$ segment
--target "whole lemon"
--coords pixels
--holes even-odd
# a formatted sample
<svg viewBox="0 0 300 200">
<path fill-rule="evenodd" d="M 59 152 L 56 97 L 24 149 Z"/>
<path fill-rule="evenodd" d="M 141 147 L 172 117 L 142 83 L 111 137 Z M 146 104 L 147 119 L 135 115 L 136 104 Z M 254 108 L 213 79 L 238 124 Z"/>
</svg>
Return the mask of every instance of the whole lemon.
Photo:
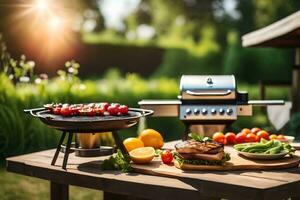
<svg viewBox="0 0 300 200">
<path fill-rule="evenodd" d="M 142 131 L 139 136 L 139 139 L 143 142 L 145 147 L 153 147 L 155 149 L 159 149 L 163 147 L 164 143 L 164 141 L 162 135 L 157 131 L 153 129 L 147 129 L 143 131 Z"/>
<path fill-rule="evenodd" d="M 132 138 L 128 138 L 123 141 L 123 143 L 128 152 L 132 151 L 132 150 L 137 148 L 144 147 L 144 145 L 142 141 L 138 138 L 136 138 L 130 137 Z"/>
</svg>

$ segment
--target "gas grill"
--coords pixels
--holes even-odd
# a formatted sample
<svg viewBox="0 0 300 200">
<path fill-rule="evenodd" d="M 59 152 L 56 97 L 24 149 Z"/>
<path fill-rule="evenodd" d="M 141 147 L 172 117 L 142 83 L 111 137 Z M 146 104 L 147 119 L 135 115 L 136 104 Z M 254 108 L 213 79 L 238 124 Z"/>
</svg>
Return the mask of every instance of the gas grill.
<svg viewBox="0 0 300 200">
<path fill-rule="evenodd" d="M 189 131 L 190 133 L 190 126 L 195 125 L 207 126 L 214 127 L 221 125 L 225 127 L 228 126 L 237 120 L 238 116 L 252 116 L 252 106 L 281 105 L 285 104 L 283 100 L 260 100 L 248 101 L 248 93 L 244 91 L 237 91 L 236 81 L 234 75 L 182 75 L 180 82 L 180 94 L 177 99 L 171 100 L 143 100 L 139 102 L 140 107 L 146 109 L 154 110 L 154 117 L 178 117 L 185 124 L 186 128 L 183 139 L 186 139 Z M 213 132 L 208 132 L 202 133 L 210 136 Z"/>
</svg>

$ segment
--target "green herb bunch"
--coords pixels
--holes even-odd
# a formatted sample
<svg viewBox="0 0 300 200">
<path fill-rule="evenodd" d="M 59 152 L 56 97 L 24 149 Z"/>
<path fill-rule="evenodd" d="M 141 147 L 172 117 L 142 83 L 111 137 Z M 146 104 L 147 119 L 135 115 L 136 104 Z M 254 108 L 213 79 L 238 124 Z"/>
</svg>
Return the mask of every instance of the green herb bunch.
<svg viewBox="0 0 300 200">
<path fill-rule="evenodd" d="M 104 160 L 102 164 L 101 165 L 101 169 L 104 170 L 119 170 L 123 172 L 131 172 L 132 170 L 132 168 L 130 162 L 131 159 L 130 159 L 129 155 L 123 155 L 121 151 L 121 150 L 118 149 L 116 153 L 112 155 L 109 159 Z"/>
<path fill-rule="evenodd" d="M 204 136 L 194 133 L 190 133 L 189 136 L 191 138 L 196 141 L 201 142 L 212 141 L 212 139 L 210 137 Z"/>
</svg>

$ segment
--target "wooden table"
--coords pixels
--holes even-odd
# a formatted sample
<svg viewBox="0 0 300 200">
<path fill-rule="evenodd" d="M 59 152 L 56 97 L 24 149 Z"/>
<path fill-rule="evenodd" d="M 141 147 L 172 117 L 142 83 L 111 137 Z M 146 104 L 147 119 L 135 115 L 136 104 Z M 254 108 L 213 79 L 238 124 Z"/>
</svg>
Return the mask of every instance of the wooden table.
<svg viewBox="0 0 300 200">
<path fill-rule="evenodd" d="M 68 199 L 68 186 L 71 185 L 94 189 L 103 190 L 105 199 L 185 199 L 217 199 L 221 198 L 232 199 L 281 199 L 291 197 L 295 199 L 300 199 L 300 168 L 274 171 L 248 171 L 214 172 L 198 172 L 203 174 L 203 180 L 197 180 L 182 178 L 163 177 L 133 173 L 126 174 L 115 171 L 100 171 L 100 157 L 86 158 L 75 157 L 73 152 L 70 156 L 66 171 L 61 168 L 63 157 L 61 153 L 57 161 L 57 166 L 50 166 L 55 150 L 47 150 L 39 152 L 20 156 L 12 157 L 7 159 L 7 171 L 48 180 L 51 182 L 51 199 Z"/>
</svg>

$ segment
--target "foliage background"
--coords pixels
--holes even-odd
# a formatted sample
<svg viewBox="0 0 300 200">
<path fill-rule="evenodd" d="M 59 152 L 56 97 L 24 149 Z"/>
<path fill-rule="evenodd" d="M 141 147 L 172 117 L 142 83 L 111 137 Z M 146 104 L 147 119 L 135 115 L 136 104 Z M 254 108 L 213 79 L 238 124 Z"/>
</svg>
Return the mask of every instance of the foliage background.
<svg viewBox="0 0 300 200">
<path fill-rule="evenodd" d="M 23 113 L 23 109 L 37 107 L 50 102 L 67 102 L 72 103 L 101 101 L 120 102 L 137 108 L 137 102 L 142 99 L 172 99 L 177 97 L 179 79 L 182 74 L 234 74 L 238 80 L 238 90 L 248 90 L 251 99 L 259 99 L 258 83 L 263 80 L 271 80 L 290 81 L 294 62 L 294 49 L 285 49 L 243 48 L 240 43 L 242 35 L 270 24 L 299 10 L 300 0 L 191 0 L 123 0 L 128 5 L 136 1 L 136 6 L 120 20 L 121 26 L 111 26 L 103 6 L 109 2 L 120 3 L 121 0 L 74 0 L 71 5 L 69 0 L 55 1 L 56 16 L 68 21 L 55 32 L 47 28 L 47 22 L 52 19 L 37 18 L 36 12 L 24 12 L 33 5 L 35 1 L 29 1 L 25 6 L 17 0 L 2 0 L 0 6 L 0 42 L 0 161 L 4 164 L 4 158 L 12 156 L 56 147 L 59 135 L 57 131 L 50 129 L 37 120 Z M 162 133 L 166 141 L 180 138 L 184 127 L 178 119 L 170 118 L 151 118 L 146 120 L 147 126 L 156 129 Z M 0 191 L 0 195 L 5 199 L 28 198 L 33 194 L 18 191 L 13 197 L 11 190 L 15 190 L 11 185 L 41 184 L 34 181 L 8 175 L 0 170 L 1 182 L 9 181 Z M 233 124 L 232 130 L 237 132 L 244 127 L 258 126 L 270 131 L 275 132 L 262 109 L 255 109 L 255 115 L 251 117 L 243 117 Z M 288 124 L 283 130 L 286 134 L 296 135 L 300 130 L 299 118 L 300 114 L 295 113 Z M 267 99 L 288 99 L 288 89 L 270 88 L 268 92 Z M 137 136 L 138 126 L 122 132 L 122 137 Z M 110 135 L 102 135 L 104 143 L 112 145 L 113 141 Z M 34 195 L 42 198 L 48 195 L 42 192 Z M 91 28 L 85 29 L 88 23 L 95 25 Z M 76 59 L 80 66 L 73 60 L 66 64 L 66 60 Z M 41 19 L 36 23 L 32 23 L 34 18 Z M 42 191 L 47 187 L 43 182 Z M 118 12 L 112 9 L 109 13 Z M 74 68 L 72 73 L 67 70 Z"/>
<path fill-rule="evenodd" d="M 1 118 L 0 143 L 0 157 L 4 158 L 10 156 L 54 147 L 59 133 L 46 127 L 37 120 L 26 115 L 21 111 L 26 108 L 36 107 L 49 102 L 90 102 L 97 101 L 120 102 L 136 107 L 139 100 L 160 98 L 173 99 L 177 97 L 179 79 L 182 74 L 234 74 L 238 80 L 239 89 L 249 90 L 250 99 L 258 99 L 258 83 L 262 80 L 291 80 L 294 50 L 290 49 L 268 49 L 258 48 L 250 49 L 241 47 L 241 35 L 269 24 L 300 9 L 300 1 L 291 0 L 287 3 L 277 0 L 214 0 L 210 1 L 204 0 L 137 0 L 135 8 L 122 18 L 122 26 L 110 26 L 102 8 L 107 1 L 85 1 L 77 0 L 71 6 L 68 1 L 58 1 L 54 8 L 69 8 L 60 10 L 66 13 L 71 24 L 65 24 L 64 31 L 68 33 L 68 40 L 59 29 L 46 31 L 45 24 L 32 24 L 31 15 L 26 16 L 21 20 L 15 20 L 22 11 L 22 8 L 11 6 L 13 2 L 6 0 L 0 8 L 0 29 L 4 37 L 0 38 L 1 44 L 0 111 Z M 147 126 L 155 128 L 162 132 L 167 140 L 179 138 L 183 129 L 178 119 L 153 119 L 147 120 Z M 242 118 L 233 125 L 233 129 L 237 130 L 242 127 L 261 126 L 273 130 L 264 113 L 257 109 L 257 114 L 251 118 Z M 279 98 L 288 99 L 288 90 L 271 89 L 268 93 L 268 98 L 272 99 Z M 55 43 L 61 42 L 60 46 L 50 48 L 50 36 L 61 33 L 61 38 L 56 38 Z M 286 128 L 293 135 L 298 128 L 297 120 L 293 120 Z M 137 135 L 137 127 L 124 132 L 124 137 Z M 92 20 L 95 25 L 93 29 L 85 30 L 85 23 Z M 40 72 L 47 72 L 49 79 L 38 81 Z M 79 18 L 78 28 L 72 31 L 67 28 Z M 67 63 L 65 70 L 62 66 L 73 55 L 81 66 L 73 61 Z M 36 51 L 44 48 L 49 48 L 44 57 Z M 28 39 L 32 42 L 44 40 L 40 45 L 28 45 Z M 33 31 L 44 34 L 35 37 L 27 33 Z M 29 76 L 29 83 L 20 80 Z M 68 72 L 71 65 L 75 73 Z M 73 50 L 74 54 L 69 54 L 71 46 Z M 109 144 L 114 142 L 107 138 Z"/>
</svg>

